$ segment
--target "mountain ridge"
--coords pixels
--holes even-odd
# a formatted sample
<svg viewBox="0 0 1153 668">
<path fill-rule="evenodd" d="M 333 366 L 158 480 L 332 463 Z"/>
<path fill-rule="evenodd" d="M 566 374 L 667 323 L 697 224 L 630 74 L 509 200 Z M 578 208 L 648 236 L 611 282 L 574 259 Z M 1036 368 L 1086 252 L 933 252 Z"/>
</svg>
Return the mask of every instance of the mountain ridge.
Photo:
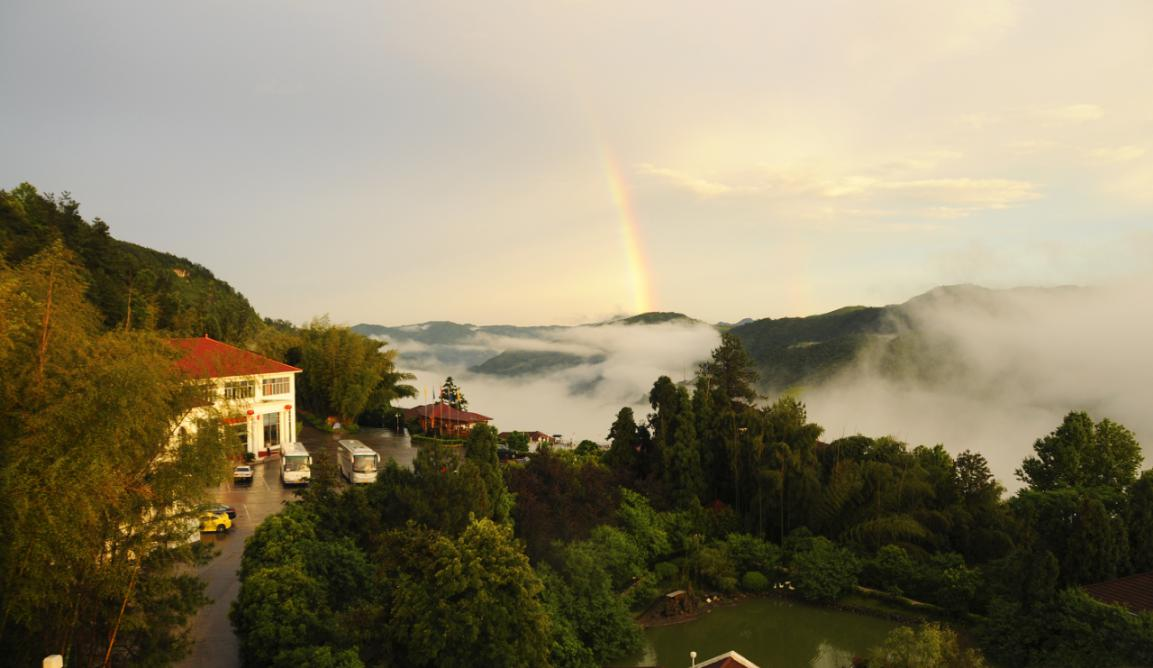
<svg viewBox="0 0 1153 668">
<path fill-rule="evenodd" d="M 485 326 L 438 321 L 393 327 L 360 323 L 353 330 L 387 340 L 399 349 L 405 360 L 417 364 L 461 365 L 476 373 L 509 377 L 541 375 L 586 364 L 599 364 L 604 358 L 595 354 L 579 354 L 548 338 L 554 333 L 609 326 L 648 327 L 674 324 L 711 327 L 739 337 L 759 374 L 762 390 L 781 391 L 824 381 L 849 367 L 866 352 L 875 352 L 882 366 L 895 373 L 910 373 L 922 376 L 934 375 L 935 361 L 948 362 L 946 352 L 927 349 L 919 330 L 918 313 L 941 304 L 963 305 L 989 312 L 1013 311 L 1016 296 L 1041 294 L 1058 295 L 1087 288 L 1070 286 L 993 289 L 970 284 L 936 286 L 901 303 L 882 306 L 847 305 L 821 314 L 775 318 L 745 318 L 735 324 L 709 324 L 677 312 L 652 312 L 585 325 Z"/>
</svg>

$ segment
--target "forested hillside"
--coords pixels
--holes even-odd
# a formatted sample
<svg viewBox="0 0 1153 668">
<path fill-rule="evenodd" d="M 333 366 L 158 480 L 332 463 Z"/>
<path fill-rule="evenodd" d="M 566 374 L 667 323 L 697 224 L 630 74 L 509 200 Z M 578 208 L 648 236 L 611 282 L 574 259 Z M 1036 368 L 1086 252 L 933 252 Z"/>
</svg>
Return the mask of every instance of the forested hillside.
<svg viewBox="0 0 1153 668">
<path fill-rule="evenodd" d="M 98 309 L 105 327 L 111 329 L 158 329 L 176 336 L 209 336 L 229 343 L 244 344 L 260 327 L 260 318 L 244 296 L 203 267 L 183 258 L 115 239 L 110 234 L 109 226 L 97 217 L 89 223 L 81 217 L 79 204 L 66 193 L 59 196 L 40 192 L 26 182 L 8 191 L 0 191 L 0 256 L 10 265 L 15 265 L 42 251 L 58 238 L 78 258 L 88 272 L 87 299 Z"/>
<path fill-rule="evenodd" d="M 853 361 L 859 353 L 875 336 L 894 332 L 892 318 L 894 307 L 855 307 L 842 308 L 826 314 L 805 317 L 773 319 L 766 318 L 735 327 L 730 331 L 743 342 L 766 388 L 779 389 L 818 382 L 827 378 Z"/>
</svg>

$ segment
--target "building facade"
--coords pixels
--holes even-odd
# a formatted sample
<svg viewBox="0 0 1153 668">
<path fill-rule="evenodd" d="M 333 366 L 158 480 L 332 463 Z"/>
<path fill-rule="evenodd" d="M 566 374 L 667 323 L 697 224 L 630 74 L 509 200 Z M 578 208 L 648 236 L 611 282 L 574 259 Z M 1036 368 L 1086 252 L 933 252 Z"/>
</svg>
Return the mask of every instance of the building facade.
<svg viewBox="0 0 1153 668">
<path fill-rule="evenodd" d="M 282 443 L 297 441 L 295 379 L 301 369 L 213 339 L 206 337 L 173 339 L 169 342 L 181 354 L 176 364 L 184 374 L 202 385 L 205 405 L 214 408 L 234 432 L 245 451 L 259 458 L 279 450 Z"/>
</svg>

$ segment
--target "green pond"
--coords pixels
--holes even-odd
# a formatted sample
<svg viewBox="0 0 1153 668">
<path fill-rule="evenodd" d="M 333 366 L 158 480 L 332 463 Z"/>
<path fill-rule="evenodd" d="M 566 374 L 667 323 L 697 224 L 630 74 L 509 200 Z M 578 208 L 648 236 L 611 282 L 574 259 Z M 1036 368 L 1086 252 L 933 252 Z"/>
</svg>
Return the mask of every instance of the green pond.
<svg viewBox="0 0 1153 668">
<path fill-rule="evenodd" d="M 698 662 L 734 650 L 763 668 L 789 667 L 842 668 L 850 665 L 851 658 L 880 643 L 897 624 L 880 619 L 774 598 L 747 600 L 735 606 L 715 609 L 690 622 L 646 629 L 647 646 L 643 652 L 615 663 L 621 666 L 660 666 L 664 668 L 689 668 L 689 651 L 696 651 Z"/>
</svg>

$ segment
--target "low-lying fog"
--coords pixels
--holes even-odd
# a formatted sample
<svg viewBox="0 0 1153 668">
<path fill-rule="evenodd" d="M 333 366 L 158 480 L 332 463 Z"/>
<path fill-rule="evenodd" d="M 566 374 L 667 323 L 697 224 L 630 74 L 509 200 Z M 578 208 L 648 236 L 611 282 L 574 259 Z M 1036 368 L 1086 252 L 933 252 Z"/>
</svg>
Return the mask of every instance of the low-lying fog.
<svg viewBox="0 0 1153 668">
<path fill-rule="evenodd" d="M 1131 428 L 1144 447 L 1147 468 L 1153 464 L 1153 312 L 1150 280 L 1128 286 L 1090 289 L 998 292 L 989 300 L 954 299 L 946 295 L 917 299 L 907 305 L 910 321 L 930 349 L 945 351 L 932 380 L 896 380 L 881 373 L 877 355 L 867 350 L 852 368 L 803 394 L 811 419 L 825 427 L 825 441 L 860 432 L 869 436 L 892 435 L 913 445 L 943 443 L 953 454 L 969 448 L 985 454 L 996 476 L 1011 490 L 1020 486 L 1013 474 L 1037 438 L 1053 430 L 1070 410 L 1086 410 L 1098 420 L 1106 416 Z M 540 343 L 481 334 L 467 344 L 491 350 L 550 349 L 587 356 L 602 355 L 604 360 L 537 377 L 502 378 L 471 373 L 464 366 L 416 369 L 416 386 L 431 393 L 451 374 L 464 392 L 472 410 L 492 417 L 499 430 L 534 430 L 603 442 L 617 410 L 627 405 L 641 418 L 649 412 L 646 396 L 656 378 L 664 373 L 677 381 L 692 377 L 697 364 L 719 343 L 719 333 L 704 324 L 669 323 L 660 325 L 580 327 L 551 330 Z M 402 405 L 414 405 L 432 400 L 425 395 Z"/>
<path fill-rule="evenodd" d="M 968 449 L 984 453 L 995 475 L 1011 490 L 1020 486 L 1013 473 L 1031 452 L 1034 441 L 1054 430 L 1068 411 L 1085 410 L 1097 420 L 1107 417 L 1130 428 L 1143 446 L 1146 469 L 1153 464 L 1153 294 L 1150 280 L 1129 285 L 1077 290 L 1001 292 L 994 303 L 957 302 L 947 298 L 919 300 L 909 306 L 914 325 L 937 350 L 950 350 L 947 376 L 932 383 L 889 380 L 879 373 L 876 358 L 866 353 L 855 368 L 805 394 L 810 416 L 825 427 L 828 440 L 845 434 L 892 435 L 911 444 L 943 443 L 953 454 Z"/>
<path fill-rule="evenodd" d="M 423 392 L 421 397 L 400 404 L 407 407 L 432 401 L 427 397 L 451 375 L 469 402 L 469 410 L 493 417 L 493 424 L 502 431 L 540 431 L 551 434 L 561 434 L 578 442 L 584 438 L 603 443 L 617 412 L 623 406 L 632 406 L 640 419 L 648 412 L 647 393 L 660 374 L 676 379 L 691 378 L 699 361 L 705 360 L 721 340 L 717 331 L 707 324 L 669 323 L 657 325 L 608 325 L 551 330 L 543 340 L 506 339 L 482 333 L 465 346 L 496 350 L 557 350 L 586 357 L 603 356 L 603 361 L 582 365 L 544 375 L 507 378 L 472 373 L 462 366 L 407 370 L 418 375 L 413 384 Z M 396 348 L 403 354 L 409 344 L 400 342 Z M 419 351 L 427 346 L 414 344 Z"/>
</svg>

